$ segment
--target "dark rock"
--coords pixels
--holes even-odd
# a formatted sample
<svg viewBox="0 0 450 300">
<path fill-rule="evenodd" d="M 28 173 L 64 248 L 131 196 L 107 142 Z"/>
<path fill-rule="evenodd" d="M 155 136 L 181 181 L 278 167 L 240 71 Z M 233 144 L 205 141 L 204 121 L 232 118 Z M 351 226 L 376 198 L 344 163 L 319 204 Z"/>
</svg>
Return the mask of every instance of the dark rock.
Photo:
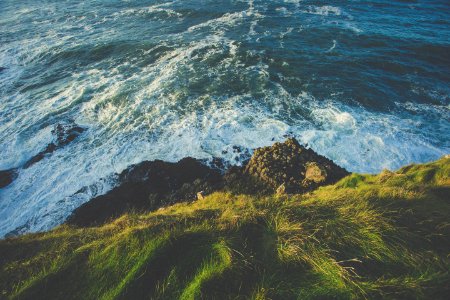
<svg viewBox="0 0 450 300">
<path fill-rule="evenodd" d="M 232 148 L 234 153 L 241 153 L 243 151 L 242 147 L 235 145 L 233 145 Z"/>
<path fill-rule="evenodd" d="M 218 171 L 221 173 L 223 173 L 230 167 L 230 163 L 224 159 L 223 158 L 213 157 L 213 158 L 209 160 L 205 159 L 204 160 L 200 160 L 201 162 L 209 167 Z"/>
<path fill-rule="evenodd" d="M 27 232 L 29 232 L 30 227 L 29 223 L 27 223 L 25 224 L 20 226 L 9 232 L 5 234 L 5 238 L 11 238 L 19 236 L 24 234 Z"/>
<path fill-rule="evenodd" d="M 0 73 L 4 71 L 5 70 L 7 69 L 4 67 L 0 67 Z"/>
<path fill-rule="evenodd" d="M 78 137 L 81 133 L 85 131 L 85 128 L 80 127 L 73 123 L 58 123 L 52 131 L 52 133 L 55 137 L 54 142 L 50 143 L 44 150 L 40 152 L 25 163 L 23 167 L 27 168 L 38 162 L 44 158 L 48 155 L 61 148 L 67 145 Z"/>
<path fill-rule="evenodd" d="M 17 169 L 7 169 L 9 170 L 4 170 L 0 171 L 0 188 L 3 188 L 9 185 L 10 184 L 17 178 L 18 174 Z"/>
<path fill-rule="evenodd" d="M 349 174 L 346 170 L 338 166 L 328 159 L 323 156 L 319 155 L 312 150 L 301 146 L 294 138 L 290 138 L 283 143 L 275 143 L 273 146 L 256 149 L 251 159 L 245 168 L 244 173 L 262 182 L 269 188 L 274 191 L 283 185 L 283 193 L 301 193 L 309 191 L 323 185 L 335 183 L 335 182 Z"/>
<path fill-rule="evenodd" d="M 233 166 L 227 170 L 223 177 L 224 185 L 224 189 L 235 194 L 248 194 L 252 195 L 261 194 L 268 194 L 273 191 L 269 188 L 268 188 L 266 184 L 257 178 L 249 175 L 245 173 L 245 167 Z"/>
<path fill-rule="evenodd" d="M 73 123 L 61 123 L 56 125 L 56 126 L 52 132 L 56 137 L 56 141 L 55 143 L 57 148 L 60 148 L 65 146 L 74 140 L 82 133 L 86 130 L 85 129 Z"/>
<path fill-rule="evenodd" d="M 203 164 L 198 160 L 191 158 L 185 158 L 176 163 L 169 163 L 158 160 L 154 161 L 147 161 L 130 167 L 119 175 L 120 185 L 104 195 L 95 198 L 77 208 L 67 220 L 67 223 L 79 226 L 88 226 L 101 224 L 124 213 L 131 211 L 145 211 L 154 210 L 160 207 L 183 201 L 196 200 L 198 191 L 203 191 L 205 195 L 222 188 L 222 177 L 219 171 L 211 168 Z"/>
<path fill-rule="evenodd" d="M 290 131 L 288 132 L 282 136 L 285 138 L 293 138 L 294 134 L 292 131 Z"/>
<path fill-rule="evenodd" d="M 104 195 L 94 198 L 75 210 L 66 222 L 78 226 L 90 226 L 102 224 L 127 212 L 134 211 L 150 211 L 182 201 L 192 201 L 199 199 L 217 190 L 224 190 L 239 194 L 268 194 L 276 192 L 280 195 L 307 192 L 322 185 L 334 183 L 348 174 L 346 170 L 336 165 L 330 160 L 302 146 L 295 139 L 291 138 L 283 143 L 276 143 L 272 146 L 256 149 L 249 162 L 243 167 L 225 165 L 228 169 L 223 173 L 223 161 L 209 162 L 209 165 L 202 161 L 191 158 L 185 158 L 176 163 L 169 163 L 158 160 L 154 161 L 147 161 L 130 167 L 118 176 L 120 185 Z"/>
</svg>

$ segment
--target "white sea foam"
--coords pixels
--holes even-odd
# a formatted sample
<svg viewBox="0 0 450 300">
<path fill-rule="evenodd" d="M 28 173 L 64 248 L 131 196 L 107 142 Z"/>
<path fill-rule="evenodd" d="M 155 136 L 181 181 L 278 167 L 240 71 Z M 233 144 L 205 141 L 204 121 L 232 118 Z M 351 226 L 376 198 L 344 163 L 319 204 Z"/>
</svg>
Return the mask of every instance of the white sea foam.
<svg viewBox="0 0 450 300">
<path fill-rule="evenodd" d="M 307 10 L 303 11 L 311 14 L 315 14 L 325 16 L 333 15 L 340 16 L 342 13 L 341 9 L 338 7 L 326 5 L 327 6 L 308 6 Z"/>
<path fill-rule="evenodd" d="M 219 29 L 222 33 L 224 29 L 223 26 L 234 26 L 245 18 L 248 17 L 247 11 L 240 11 L 242 12 L 228 13 L 227 13 L 218 18 L 212 19 L 202 23 L 189 27 L 187 31 L 189 32 L 193 32 L 200 29 L 207 27 L 211 28 L 214 31 L 218 31 Z"/>
<path fill-rule="evenodd" d="M 335 40 L 333 40 L 333 45 L 325 52 L 329 52 L 328 53 L 333 51 L 336 47 L 337 45 L 337 41 Z"/>
<path fill-rule="evenodd" d="M 289 11 L 288 10 L 286 7 L 277 7 L 278 8 L 274 9 L 282 15 L 285 16 L 289 16 L 293 13 Z"/>
<path fill-rule="evenodd" d="M 280 39 L 283 39 L 284 37 L 292 32 L 294 28 L 292 27 L 288 27 L 284 32 L 280 33 Z"/>
<path fill-rule="evenodd" d="M 166 8 L 163 6 L 167 6 L 167 3 L 163 3 L 165 4 L 155 5 L 147 7 L 132 8 L 117 12 L 112 15 L 115 19 L 125 16 L 147 15 L 162 14 L 166 17 L 175 17 L 179 18 L 182 17 L 182 14 L 172 9 Z"/>
</svg>

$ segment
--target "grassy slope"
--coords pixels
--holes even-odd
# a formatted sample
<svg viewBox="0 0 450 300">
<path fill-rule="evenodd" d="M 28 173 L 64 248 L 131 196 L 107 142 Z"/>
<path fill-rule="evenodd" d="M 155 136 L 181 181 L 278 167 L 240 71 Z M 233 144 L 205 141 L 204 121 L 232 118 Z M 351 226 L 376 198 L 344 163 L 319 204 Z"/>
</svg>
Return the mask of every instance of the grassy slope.
<svg viewBox="0 0 450 300">
<path fill-rule="evenodd" d="M 443 298 L 450 293 L 450 217 L 450 157 L 432 163 L 405 167 L 394 173 L 384 172 L 377 176 L 352 174 L 334 185 L 322 188 L 309 195 L 282 197 L 262 197 L 216 193 L 194 203 L 183 203 L 143 215 L 126 215 L 102 227 L 75 229 L 64 225 L 46 233 L 32 234 L 13 239 L 0 241 L 0 298 L 29 299 L 167 299 L 231 298 L 236 299 L 393 298 Z"/>
</svg>

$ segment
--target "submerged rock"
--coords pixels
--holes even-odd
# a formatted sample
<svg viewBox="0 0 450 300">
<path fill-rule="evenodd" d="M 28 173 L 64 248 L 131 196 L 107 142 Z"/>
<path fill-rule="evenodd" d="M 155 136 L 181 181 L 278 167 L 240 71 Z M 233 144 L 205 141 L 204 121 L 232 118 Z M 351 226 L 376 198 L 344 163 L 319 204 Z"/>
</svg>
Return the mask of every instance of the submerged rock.
<svg viewBox="0 0 450 300">
<path fill-rule="evenodd" d="M 244 174 L 248 175 L 258 180 L 274 191 L 279 190 L 278 193 L 303 193 L 314 189 L 319 186 L 334 183 L 349 174 L 346 170 L 338 166 L 332 161 L 316 153 L 312 150 L 302 146 L 293 138 L 289 138 L 283 143 L 275 143 L 273 146 L 256 149 L 253 155 L 244 170 Z"/>
<path fill-rule="evenodd" d="M 77 138 L 86 129 L 80 127 L 73 123 L 58 123 L 52 131 L 52 133 L 55 137 L 52 143 L 48 144 L 46 148 L 31 158 L 26 162 L 21 167 L 25 169 L 30 167 L 34 164 L 40 161 L 55 151 L 65 146 Z M 14 181 L 18 176 L 20 168 L 12 168 L 12 169 L 0 171 L 0 188 L 6 187 Z"/>
<path fill-rule="evenodd" d="M 59 149 L 67 145 L 78 137 L 82 133 L 86 130 L 85 129 L 73 123 L 58 123 L 52 131 L 52 133 L 55 137 L 54 142 L 50 143 L 45 149 L 34 156 L 24 164 L 23 168 L 27 168 L 40 161 L 45 157 L 50 154 Z"/>
<path fill-rule="evenodd" d="M 0 188 L 3 188 L 7 186 L 12 183 L 17 176 L 17 169 L 10 169 L 8 170 L 4 170 L 0 171 Z"/>
</svg>

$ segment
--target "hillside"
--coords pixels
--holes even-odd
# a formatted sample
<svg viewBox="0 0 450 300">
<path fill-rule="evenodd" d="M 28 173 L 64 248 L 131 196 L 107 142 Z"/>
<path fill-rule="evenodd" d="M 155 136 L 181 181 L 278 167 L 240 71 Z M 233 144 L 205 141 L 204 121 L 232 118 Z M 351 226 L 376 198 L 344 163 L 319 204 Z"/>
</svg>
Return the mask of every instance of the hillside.
<svg viewBox="0 0 450 300">
<path fill-rule="evenodd" d="M 350 174 L 336 183 L 304 194 L 295 195 L 287 193 L 258 194 L 217 191 L 197 201 L 177 203 L 152 212 L 128 213 L 103 225 L 95 227 L 79 227 L 65 224 L 45 233 L 29 234 L 0 241 L 0 298 L 23 299 L 293 299 L 347 299 L 351 298 L 444 299 L 450 292 L 450 160 L 448 156 L 432 163 L 406 166 L 395 172 L 384 171 L 378 175 Z"/>
</svg>

